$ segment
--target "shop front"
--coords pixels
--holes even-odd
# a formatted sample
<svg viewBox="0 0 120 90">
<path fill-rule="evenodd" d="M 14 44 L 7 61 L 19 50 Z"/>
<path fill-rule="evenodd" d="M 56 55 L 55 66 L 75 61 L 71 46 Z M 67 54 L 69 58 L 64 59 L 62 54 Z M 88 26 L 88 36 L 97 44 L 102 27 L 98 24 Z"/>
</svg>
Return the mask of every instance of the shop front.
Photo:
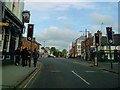
<svg viewBox="0 0 120 90">
<path fill-rule="evenodd" d="M 15 52 L 16 48 L 21 47 L 22 43 L 22 39 L 23 27 L 24 27 L 22 22 L 6 7 L 3 8 L 5 8 L 4 11 L 4 15 L 2 21 L 2 23 L 7 23 L 8 25 L 6 26 L 2 26 L 2 31 L 3 45 L 2 56 L 3 60 L 8 60 L 6 59 L 11 60 L 14 62 L 14 50 Z"/>
</svg>

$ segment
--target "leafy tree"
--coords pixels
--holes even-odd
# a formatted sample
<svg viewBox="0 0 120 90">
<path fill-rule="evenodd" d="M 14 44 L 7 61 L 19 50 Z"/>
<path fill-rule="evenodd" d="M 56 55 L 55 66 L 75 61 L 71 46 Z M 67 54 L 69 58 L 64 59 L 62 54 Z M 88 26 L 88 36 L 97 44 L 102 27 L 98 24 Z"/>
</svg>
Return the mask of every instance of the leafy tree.
<svg viewBox="0 0 120 90">
<path fill-rule="evenodd" d="M 67 54 L 67 50 L 65 49 L 63 49 L 62 52 L 62 56 L 65 56 Z"/>
</svg>

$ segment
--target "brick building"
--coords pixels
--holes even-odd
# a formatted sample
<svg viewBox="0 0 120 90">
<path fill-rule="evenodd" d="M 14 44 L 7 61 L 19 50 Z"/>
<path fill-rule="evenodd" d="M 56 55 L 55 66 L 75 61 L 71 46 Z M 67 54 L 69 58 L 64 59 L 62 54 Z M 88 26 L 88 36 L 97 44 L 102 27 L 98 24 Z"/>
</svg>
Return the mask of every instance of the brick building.
<svg viewBox="0 0 120 90">
<path fill-rule="evenodd" d="M 37 42 L 35 38 L 33 38 L 32 45 L 32 46 L 31 46 L 31 42 L 26 39 L 28 38 L 24 37 L 23 36 L 22 43 L 22 50 L 24 47 L 28 47 L 26 48 L 31 50 L 31 47 L 32 47 L 32 52 L 33 52 L 35 48 L 39 51 L 40 51 L 40 48 L 41 44 Z"/>
</svg>

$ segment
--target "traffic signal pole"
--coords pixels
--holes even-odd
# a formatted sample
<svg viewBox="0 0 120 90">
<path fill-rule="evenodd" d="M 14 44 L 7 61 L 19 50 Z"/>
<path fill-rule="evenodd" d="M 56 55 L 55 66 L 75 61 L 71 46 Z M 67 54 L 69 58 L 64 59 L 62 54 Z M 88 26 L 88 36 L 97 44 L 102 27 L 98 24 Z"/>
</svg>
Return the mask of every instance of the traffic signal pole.
<svg viewBox="0 0 120 90">
<path fill-rule="evenodd" d="M 110 56 L 111 68 L 112 70 L 113 68 L 112 59 L 111 48 L 111 44 L 109 44 L 109 49 L 110 53 L 109 51 Z"/>
<path fill-rule="evenodd" d="M 95 55 L 94 66 L 97 66 L 98 68 L 98 47 L 96 45 L 96 51 Z"/>
<path fill-rule="evenodd" d="M 113 44 L 113 34 L 112 27 L 106 27 L 107 35 L 108 42 L 109 46 L 109 53 L 110 57 L 111 69 L 113 69 L 112 59 L 111 48 L 111 44 Z"/>
<path fill-rule="evenodd" d="M 100 44 L 100 34 L 99 33 L 95 33 L 95 39 L 96 51 L 95 59 L 94 64 L 96 66 L 98 66 L 98 47 Z"/>
</svg>

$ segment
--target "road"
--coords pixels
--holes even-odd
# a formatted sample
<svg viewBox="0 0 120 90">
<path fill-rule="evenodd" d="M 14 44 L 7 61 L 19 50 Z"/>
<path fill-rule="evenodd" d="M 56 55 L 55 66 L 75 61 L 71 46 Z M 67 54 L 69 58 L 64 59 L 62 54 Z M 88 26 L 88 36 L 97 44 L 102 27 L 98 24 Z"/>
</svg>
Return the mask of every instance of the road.
<svg viewBox="0 0 120 90">
<path fill-rule="evenodd" d="M 105 71 L 92 67 L 90 67 L 86 64 L 81 64 L 79 61 L 66 59 L 59 58 L 45 58 L 38 60 L 43 63 L 44 67 L 38 73 L 28 84 L 27 82 L 26 88 L 117 88 L 118 86 L 118 74 L 116 74 L 109 72 Z"/>
</svg>

